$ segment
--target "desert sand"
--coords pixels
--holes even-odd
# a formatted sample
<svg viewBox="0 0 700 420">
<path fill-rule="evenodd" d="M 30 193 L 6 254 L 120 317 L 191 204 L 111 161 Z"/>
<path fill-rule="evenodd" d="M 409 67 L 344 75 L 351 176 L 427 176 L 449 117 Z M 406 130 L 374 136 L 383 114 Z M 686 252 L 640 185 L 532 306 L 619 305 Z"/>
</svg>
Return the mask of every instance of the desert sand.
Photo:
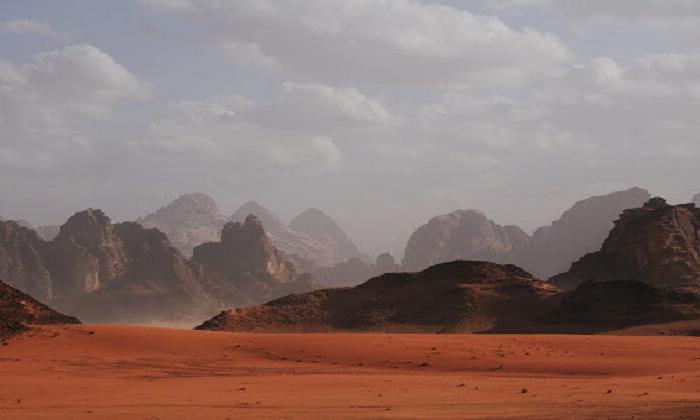
<svg viewBox="0 0 700 420">
<path fill-rule="evenodd" d="M 0 347 L 0 418 L 483 418 L 565 418 L 580 417 L 697 418 L 700 414 L 700 337 L 670 337 L 541 335 L 332 334 L 244 334 L 130 326 L 76 325 L 72 326 L 34 326 L 30 332 L 10 340 Z"/>
</svg>

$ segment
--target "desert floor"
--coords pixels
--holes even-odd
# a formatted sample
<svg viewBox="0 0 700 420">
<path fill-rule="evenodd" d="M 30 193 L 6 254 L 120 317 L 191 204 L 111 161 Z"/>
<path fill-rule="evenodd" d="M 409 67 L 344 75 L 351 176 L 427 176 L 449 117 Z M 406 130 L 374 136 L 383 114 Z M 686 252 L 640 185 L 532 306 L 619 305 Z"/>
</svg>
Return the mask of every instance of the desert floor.
<svg viewBox="0 0 700 420">
<path fill-rule="evenodd" d="M 0 418 L 100 418 L 123 417 L 150 418 L 460 418 L 498 417 L 567 418 L 577 417 L 700 418 L 700 337 L 660 337 L 533 335 L 295 334 L 241 334 L 193 331 L 150 327 L 86 325 L 80 326 L 40 326 L 0 347 Z"/>
</svg>

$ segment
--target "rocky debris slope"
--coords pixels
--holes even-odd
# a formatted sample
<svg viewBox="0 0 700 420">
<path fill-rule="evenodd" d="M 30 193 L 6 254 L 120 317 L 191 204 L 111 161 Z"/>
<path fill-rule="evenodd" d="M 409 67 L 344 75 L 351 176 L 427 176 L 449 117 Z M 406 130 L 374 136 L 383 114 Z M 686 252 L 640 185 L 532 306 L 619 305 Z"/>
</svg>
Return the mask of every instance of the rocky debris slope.
<svg viewBox="0 0 700 420">
<path fill-rule="evenodd" d="M 543 317 L 542 321 L 556 324 L 593 327 L 594 329 L 611 330 L 635 325 L 654 324 L 693 319 L 700 319 L 700 297 L 694 293 L 654 287 L 642 282 L 629 280 L 615 280 L 617 281 L 599 282 L 588 281 L 582 284 L 564 298 L 560 307 Z"/>
<path fill-rule="evenodd" d="M 148 228 L 156 228 L 166 234 L 172 244 L 187 256 L 192 256 L 193 248 L 203 243 L 217 240 L 221 229 L 225 223 L 225 217 L 221 215 L 216 202 L 206 194 L 200 193 L 191 193 L 179 197 L 171 203 L 148 216 L 138 219 L 137 222 Z"/>
<path fill-rule="evenodd" d="M 75 324 L 81 322 L 76 318 L 67 316 L 57 312 L 26 294 L 0 281 L 0 337 L 11 335 L 25 330 L 27 324 Z"/>
<path fill-rule="evenodd" d="M 599 251 L 588 254 L 573 264 L 569 271 L 552 278 L 553 283 L 567 289 L 572 289 L 589 280 L 598 282 L 622 280 L 635 280 L 657 287 L 700 291 L 700 211 L 694 204 L 670 205 L 661 198 L 655 198 L 650 200 L 640 208 L 626 210 L 618 220 Z"/>
<path fill-rule="evenodd" d="M 200 329 L 238 331 L 290 331 L 336 330 L 437 332 L 442 331 L 508 331 L 514 328 L 525 329 L 538 313 L 550 306 L 552 298 L 558 294 L 559 289 L 536 279 L 516 266 L 470 261 L 457 261 L 437 265 L 418 273 L 396 273 L 379 276 L 353 288 L 326 289 L 298 295 L 291 295 L 262 305 L 225 311 L 198 327 Z"/>
<path fill-rule="evenodd" d="M 261 221 L 255 216 L 249 215 L 243 223 L 229 222 L 223 228 L 220 241 L 202 244 L 194 249 L 192 261 L 202 267 L 211 293 L 232 305 L 249 304 L 268 300 L 290 293 L 310 291 L 312 286 L 311 278 L 307 275 L 299 274 L 283 253 L 277 250 L 266 233 Z"/>
</svg>

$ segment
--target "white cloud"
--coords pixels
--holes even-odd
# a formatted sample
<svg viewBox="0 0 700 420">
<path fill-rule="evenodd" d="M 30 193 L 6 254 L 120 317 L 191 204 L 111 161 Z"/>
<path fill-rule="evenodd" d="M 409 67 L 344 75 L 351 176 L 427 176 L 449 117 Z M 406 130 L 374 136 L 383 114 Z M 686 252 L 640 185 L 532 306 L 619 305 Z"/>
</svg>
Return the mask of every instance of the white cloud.
<svg viewBox="0 0 700 420">
<path fill-rule="evenodd" d="M 54 30 L 50 25 L 32 20 L 12 20 L 3 22 L 3 30 L 8 33 L 29 34 L 39 35 L 60 40 L 67 40 L 70 38 L 70 34 Z"/>
<path fill-rule="evenodd" d="M 684 19 L 700 17 L 700 3 L 694 0 L 560 0 L 487 0 L 488 4 L 495 9 L 500 10 L 511 8 L 525 8 L 529 7 L 544 8 L 582 17 L 629 20 L 634 19 L 660 19 L 673 18 Z"/>
<path fill-rule="evenodd" d="M 89 150 L 92 139 L 87 139 L 81 132 L 85 122 L 106 117 L 118 101 L 130 99 L 142 99 L 148 95 L 148 87 L 106 53 L 90 45 L 76 45 L 49 52 L 36 54 L 23 64 L 0 60 L 0 144 L 4 149 L 4 160 L 39 162 L 46 166 L 67 156 L 78 155 Z"/>
<path fill-rule="evenodd" d="M 529 28 L 519 29 L 510 27 L 497 18 L 479 15 L 438 4 L 424 4 L 414 0 L 359 0 L 331 2 L 324 0 L 268 0 L 263 2 L 250 0 L 227 2 L 190 0 L 186 6 L 176 10 L 197 15 L 207 23 L 215 37 L 223 46 L 238 45 L 301 75 L 320 81 L 361 81 L 391 83 L 419 83 L 442 85 L 469 84 L 485 82 L 499 84 L 515 83 L 536 76 L 557 73 L 570 58 L 570 53 L 564 44 L 551 34 Z M 160 2 L 148 2 L 155 7 L 164 5 Z M 172 7 L 164 6 L 164 10 L 172 11 Z"/>
<path fill-rule="evenodd" d="M 250 112 L 250 118 L 266 126 L 295 131 L 312 132 L 327 132 L 359 125 L 373 125 L 386 123 L 390 117 L 385 107 L 379 102 L 354 88 L 339 88 L 318 84 L 287 82 L 282 85 L 281 92 L 273 102 L 263 105 Z"/>
</svg>

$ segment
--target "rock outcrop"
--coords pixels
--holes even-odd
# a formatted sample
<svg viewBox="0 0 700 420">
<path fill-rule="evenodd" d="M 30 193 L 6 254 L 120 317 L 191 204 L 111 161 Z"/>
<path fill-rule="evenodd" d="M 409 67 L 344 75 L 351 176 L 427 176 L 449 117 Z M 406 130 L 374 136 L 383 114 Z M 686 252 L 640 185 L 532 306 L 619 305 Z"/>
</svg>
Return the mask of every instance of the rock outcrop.
<svg viewBox="0 0 700 420">
<path fill-rule="evenodd" d="M 202 193 L 192 193 L 181 196 L 168 205 L 145 217 L 138 219 L 137 222 L 148 228 L 156 228 L 166 234 L 172 244 L 187 256 L 191 256 L 194 247 L 206 242 L 216 241 L 222 228 L 226 221 L 224 216 L 220 214 L 217 204 L 211 197 Z"/>
<path fill-rule="evenodd" d="M 255 216 L 249 215 L 243 223 L 229 222 L 222 229 L 220 242 L 209 242 L 195 248 L 192 261 L 202 267 L 211 294 L 222 299 L 230 305 L 242 305 L 265 301 L 291 293 L 299 293 L 311 290 L 312 284 L 311 278 L 307 275 L 297 273 L 294 265 L 289 262 L 283 253 L 276 249 L 267 235 L 261 221 Z"/>
<path fill-rule="evenodd" d="M 49 301 L 53 296 L 53 282 L 51 274 L 47 267 L 48 244 L 38 237 L 36 232 L 13 221 L 0 221 L 0 279 L 4 279 L 12 286 L 32 295 L 43 301 Z"/>
<path fill-rule="evenodd" d="M 500 263 L 511 263 L 523 267 L 538 278 L 548 278 L 569 268 L 572 263 L 586 254 L 598 250 L 613 226 L 613 221 L 626 209 L 639 207 L 651 197 L 646 190 L 637 187 L 626 190 L 589 198 L 578 202 L 551 224 L 537 229 L 531 237 L 516 226 L 499 226 L 480 212 L 473 210 L 456 212 L 434 218 L 415 232 L 407 243 L 403 265 L 408 270 L 419 270 L 435 263 L 453 260 L 458 258 L 479 259 Z"/>
<path fill-rule="evenodd" d="M 46 302 L 64 312 L 76 315 L 89 322 L 124 322 L 169 321 L 200 318 L 210 312 L 214 306 L 202 287 L 203 281 L 202 270 L 183 257 L 169 242 L 164 234 L 155 229 L 145 229 L 138 224 L 129 222 L 114 225 L 100 210 L 89 209 L 75 214 L 62 226 L 58 235 L 53 241 L 46 242 L 37 236 L 36 232 L 22 227 L 13 222 L 0 222 L 0 274 L 9 284 Z"/>
<path fill-rule="evenodd" d="M 407 244 L 402 265 L 407 271 L 417 271 L 438 263 L 461 259 L 472 260 L 482 260 L 501 263 L 509 260 L 509 255 L 529 245 L 529 236 L 517 226 L 501 226 L 488 219 L 482 212 L 475 210 L 460 210 L 452 213 L 432 218 L 427 224 L 420 227 L 412 234 Z"/>
<path fill-rule="evenodd" d="M 558 295 L 559 289 L 536 279 L 516 266 L 470 261 L 455 261 L 434 266 L 419 273 L 396 273 L 379 276 L 353 288 L 326 289 L 299 295 L 291 295 L 262 305 L 225 311 L 198 327 L 199 329 L 237 331 L 298 331 L 331 330 L 442 332 L 451 331 L 509 331 L 515 328 L 525 330 L 537 314 L 550 307 L 552 298 Z"/>
<path fill-rule="evenodd" d="M 263 227 L 277 249 L 287 254 L 293 254 L 308 262 L 311 266 L 332 266 L 335 262 L 333 254 L 333 250 L 325 244 L 318 241 L 305 233 L 293 230 L 278 216 L 273 212 L 255 201 L 251 201 L 238 208 L 230 218 L 230 221 L 242 223 L 249 215 L 253 215 L 261 221 Z"/>
<path fill-rule="evenodd" d="M 66 309 L 84 319 L 93 322 L 171 322 L 191 320 L 210 312 L 215 305 L 216 300 L 207 294 L 203 286 L 204 280 L 201 268 L 187 260 L 169 241 L 166 235 L 156 229 L 145 229 L 135 222 L 125 222 L 111 226 L 113 241 L 102 242 L 102 246 L 94 247 L 95 253 L 79 251 L 76 267 L 78 276 L 82 275 L 89 281 L 73 283 L 72 287 L 78 286 L 78 290 L 57 299 Z M 93 284 L 91 279 L 97 279 L 98 286 L 93 290 L 91 286 L 80 293 L 80 286 Z M 94 267 L 92 272 L 87 272 L 80 267 Z M 90 265 L 91 257 L 97 261 L 97 267 Z"/>
<path fill-rule="evenodd" d="M 57 312 L 28 295 L 0 281 L 0 338 L 17 333 L 22 332 L 28 324 L 75 324 L 81 322 L 76 318 L 67 316 Z"/>
<path fill-rule="evenodd" d="M 357 247 L 335 220 L 331 218 L 319 209 L 312 208 L 306 210 L 301 213 L 290 222 L 289 227 L 294 231 L 303 233 L 321 244 L 332 254 L 332 258 L 334 262 L 345 261 L 351 258 L 360 258 L 361 255 Z"/>
<path fill-rule="evenodd" d="M 572 263 L 588 253 L 598 250 L 613 227 L 613 223 L 624 210 L 639 207 L 651 197 L 648 191 L 640 188 L 632 188 L 626 190 L 584 199 L 574 204 L 571 208 L 564 212 L 560 218 L 549 225 L 537 229 L 532 236 L 529 247 L 511 258 L 512 262 L 520 265 L 540 278 L 547 278 L 560 273 L 568 269 Z"/>
<path fill-rule="evenodd" d="M 567 289 L 572 289 L 589 280 L 597 282 L 635 280 L 656 287 L 700 291 L 700 211 L 694 204 L 670 205 L 661 198 L 652 198 L 640 208 L 626 210 L 618 220 L 599 251 L 588 254 L 573 264 L 569 271 L 552 278 L 553 283 Z"/>
</svg>

